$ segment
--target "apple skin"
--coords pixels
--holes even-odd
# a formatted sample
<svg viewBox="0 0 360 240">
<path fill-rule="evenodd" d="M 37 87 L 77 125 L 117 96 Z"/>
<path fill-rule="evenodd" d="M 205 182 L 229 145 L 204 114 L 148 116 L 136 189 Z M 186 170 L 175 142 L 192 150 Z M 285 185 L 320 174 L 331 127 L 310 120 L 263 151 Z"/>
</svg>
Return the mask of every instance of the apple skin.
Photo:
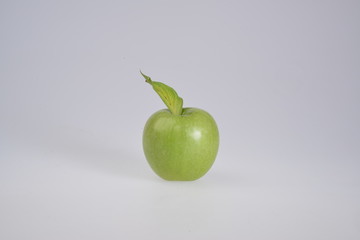
<svg viewBox="0 0 360 240">
<path fill-rule="evenodd" d="M 166 180 L 177 181 L 190 181 L 198 179 L 207 173 L 215 161 L 219 146 L 219 132 L 215 121 L 211 115 L 203 110 L 195 108 L 184 108 L 181 115 L 174 115 L 167 109 L 160 110 L 152 115 L 148 120 L 145 126 L 143 134 L 143 148 L 147 161 L 155 173 L 162 178 Z"/>
</svg>

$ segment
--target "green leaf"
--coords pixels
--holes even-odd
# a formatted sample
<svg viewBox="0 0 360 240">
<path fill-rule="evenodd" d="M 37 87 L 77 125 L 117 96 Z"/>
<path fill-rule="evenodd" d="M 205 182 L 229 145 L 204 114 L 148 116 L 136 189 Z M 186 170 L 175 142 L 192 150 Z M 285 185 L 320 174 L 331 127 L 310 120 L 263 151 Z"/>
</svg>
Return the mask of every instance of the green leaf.
<svg viewBox="0 0 360 240">
<path fill-rule="evenodd" d="M 182 114 L 183 100 L 182 98 L 178 96 L 178 95 L 174 89 L 160 82 L 152 81 L 150 77 L 144 74 L 140 71 L 140 72 L 145 79 L 147 83 L 149 83 L 160 97 L 165 104 L 171 112 L 172 114 L 176 115 L 180 115 Z"/>
</svg>

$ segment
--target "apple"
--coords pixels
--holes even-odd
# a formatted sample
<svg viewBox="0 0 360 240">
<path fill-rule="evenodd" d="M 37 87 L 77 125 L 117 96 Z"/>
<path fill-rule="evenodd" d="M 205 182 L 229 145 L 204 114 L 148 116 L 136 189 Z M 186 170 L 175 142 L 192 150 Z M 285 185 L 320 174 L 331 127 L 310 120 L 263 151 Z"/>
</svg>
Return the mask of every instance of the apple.
<svg viewBox="0 0 360 240">
<path fill-rule="evenodd" d="M 217 125 L 215 121 L 211 115 L 205 111 L 197 108 L 183 108 L 183 100 L 179 97 L 174 89 L 162 83 L 153 81 L 147 76 L 141 72 L 147 83 L 149 83 L 160 97 L 168 108 L 156 112 L 147 120 L 143 133 L 143 148 L 145 156 L 150 166 L 157 175 L 166 180 L 177 181 L 190 181 L 198 179 L 206 174 L 214 163 L 219 147 L 219 133 Z"/>
</svg>

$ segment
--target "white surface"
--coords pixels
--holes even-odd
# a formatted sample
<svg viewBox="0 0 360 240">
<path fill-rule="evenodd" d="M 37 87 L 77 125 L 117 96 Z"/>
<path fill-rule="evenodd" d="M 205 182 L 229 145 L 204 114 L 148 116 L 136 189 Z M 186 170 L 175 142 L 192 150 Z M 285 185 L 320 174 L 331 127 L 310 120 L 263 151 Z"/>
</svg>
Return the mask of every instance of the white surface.
<svg viewBox="0 0 360 240">
<path fill-rule="evenodd" d="M 360 239 L 360 130 L 359 126 L 360 54 L 360 5 L 358 1 L 120 1 L 2 1 L 0 8 L 0 239 L 277 239 L 347 239 Z M 164 82 L 175 88 L 184 99 L 184 105 L 206 109 L 218 121 L 221 137 L 220 151 L 214 166 L 206 176 L 196 182 L 166 182 L 154 175 L 144 158 L 141 145 L 142 129 L 148 117 L 164 105 L 139 74 L 139 68 L 155 80 Z"/>
</svg>

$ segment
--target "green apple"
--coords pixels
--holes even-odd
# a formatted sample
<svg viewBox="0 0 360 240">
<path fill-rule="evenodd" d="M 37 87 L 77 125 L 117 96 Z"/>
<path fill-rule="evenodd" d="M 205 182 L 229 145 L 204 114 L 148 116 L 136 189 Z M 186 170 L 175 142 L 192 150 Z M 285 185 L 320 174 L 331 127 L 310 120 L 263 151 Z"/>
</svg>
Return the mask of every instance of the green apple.
<svg viewBox="0 0 360 240">
<path fill-rule="evenodd" d="M 168 108 L 156 112 L 149 118 L 145 126 L 143 134 L 143 148 L 147 161 L 155 173 L 162 178 L 166 180 L 181 181 L 190 181 L 198 179 L 207 173 L 213 164 L 217 155 L 219 144 L 219 134 L 216 122 L 210 114 L 203 110 L 196 108 L 183 108 L 183 101 L 171 87 L 159 82 L 152 81 L 151 78 L 141 73 L 146 80 L 155 90 Z"/>
</svg>

